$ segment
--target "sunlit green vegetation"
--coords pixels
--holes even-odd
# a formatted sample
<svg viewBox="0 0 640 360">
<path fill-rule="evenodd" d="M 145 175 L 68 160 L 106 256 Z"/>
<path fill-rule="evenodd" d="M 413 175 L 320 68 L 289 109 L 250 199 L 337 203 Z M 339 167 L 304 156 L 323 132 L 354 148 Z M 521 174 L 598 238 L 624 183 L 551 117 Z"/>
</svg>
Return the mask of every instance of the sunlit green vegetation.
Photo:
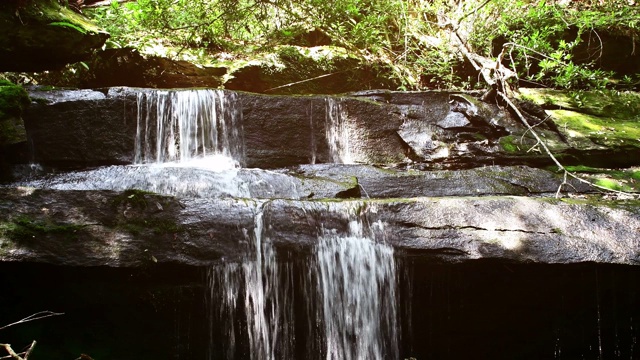
<svg viewBox="0 0 640 360">
<path fill-rule="evenodd" d="M 207 64 L 238 58 L 247 58 L 270 51 L 282 44 L 315 45 L 309 34 L 330 39 L 332 45 L 342 47 L 364 60 L 381 63 L 393 69 L 393 76 L 407 89 L 442 87 L 472 88 L 478 83 L 477 75 L 466 66 L 459 50 L 459 40 L 451 35 L 454 29 L 468 49 L 477 54 L 493 59 L 504 49 L 503 63 L 517 72 L 520 80 L 557 88 L 635 88 L 638 84 L 638 75 L 620 75 L 598 68 L 598 52 L 586 59 L 575 59 L 576 49 L 587 42 L 597 42 L 602 33 L 640 38 L 640 7 L 630 5 L 628 0 L 595 1 L 471 0 L 304 0 L 298 1 L 268 0 L 139 0 L 84 10 L 86 14 L 111 33 L 110 47 L 134 47 L 144 52 Z"/>
</svg>

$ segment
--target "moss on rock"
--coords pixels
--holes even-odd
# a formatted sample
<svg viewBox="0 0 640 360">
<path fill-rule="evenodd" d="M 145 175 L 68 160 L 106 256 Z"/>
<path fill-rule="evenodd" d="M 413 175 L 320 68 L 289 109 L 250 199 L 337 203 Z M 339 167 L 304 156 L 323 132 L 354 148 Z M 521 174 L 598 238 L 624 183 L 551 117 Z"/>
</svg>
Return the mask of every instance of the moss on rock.
<svg viewBox="0 0 640 360">
<path fill-rule="evenodd" d="M 0 79 L 0 146 L 20 143 L 26 140 L 26 131 L 21 116 L 24 109 L 29 105 L 30 101 L 26 91 L 20 86 L 14 84 L 6 80 Z"/>
<path fill-rule="evenodd" d="M 30 102 L 27 92 L 20 86 L 12 83 L 8 80 L 0 79 L 0 120 L 10 116 L 20 116 L 22 112 Z"/>
<path fill-rule="evenodd" d="M 547 108 L 571 110 L 590 115 L 601 117 L 607 117 L 631 120 L 640 120 L 640 94 L 635 92 L 625 92 L 605 90 L 589 91 L 569 91 L 535 88 L 536 89 L 522 88 L 518 90 L 520 99 L 530 101 L 536 104 Z"/>
<path fill-rule="evenodd" d="M 101 30 L 82 15 L 72 11 L 55 0 L 33 0 L 26 6 L 22 6 L 17 3 L 5 5 L 0 10 L 0 33 L 4 34 L 0 39 L 0 71 L 37 71 L 58 69 L 66 64 L 84 60 L 96 49 L 102 47 L 109 35 Z"/>
<path fill-rule="evenodd" d="M 583 142 L 587 139 L 594 144 L 606 147 L 635 148 L 640 150 L 640 121 L 637 119 L 630 119 L 610 117 L 601 117 L 582 113 L 570 110 L 547 110 L 568 140 L 571 145 L 589 146 Z"/>
<path fill-rule="evenodd" d="M 245 61 L 234 61 L 230 67 L 229 77 L 224 86 L 228 89 L 274 94 L 333 94 L 366 89 L 379 88 L 394 88 L 399 85 L 392 82 L 389 68 L 383 64 L 371 64 L 357 55 L 341 47 L 329 46 L 304 47 L 291 45 L 284 45 L 276 48 L 273 52 L 261 54 L 253 59 Z"/>
<path fill-rule="evenodd" d="M 640 168 L 618 169 L 609 169 L 595 168 L 582 165 L 576 166 L 566 166 L 567 170 L 577 174 L 581 177 L 599 186 L 614 190 L 635 193 L 640 191 Z"/>
<path fill-rule="evenodd" d="M 633 92 L 624 92 L 604 90 L 592 91 L 565 91 L 549 89 L 519 89 L 519 99 L 532 102 L 542 107 L 555 123 L 558 129 L 564 136 L 569 147 L 583 151 L 614 151 L 618 153 L 628 153 L 640 150 L 640 94 Z M 565 150 L 554 146 L 548 145 L 552 151 Z"/>
<path fill-rule="evenodd" d="M 16 242 L 37 240 L 50 234 L 54 234 L 59 237 L 61 236 L 66 239 L 73 240 L 77 239 L 79 230 L 83 229 L 85 225 L 59 223 L 32 218 L 26 215 L 22 215 L 0 225 L 0 237 L 5 237 Z"/>
</svg>

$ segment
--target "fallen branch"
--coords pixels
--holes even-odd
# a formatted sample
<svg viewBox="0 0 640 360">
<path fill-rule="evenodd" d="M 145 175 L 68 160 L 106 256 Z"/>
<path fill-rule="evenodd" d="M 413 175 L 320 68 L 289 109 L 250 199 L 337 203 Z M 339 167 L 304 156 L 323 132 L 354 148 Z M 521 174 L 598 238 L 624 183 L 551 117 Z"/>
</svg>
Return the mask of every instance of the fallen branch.
<svg viewBox="0 0 640 360">
<path fill-rule="evenodd" d="M 0 344 L 0 347 L 4 347 L 7 352 L 10 355 L 0 358 L 0 359 L 11 358 L 17 360 L 28 360 L 28 358 L 31 354 L 36 344 L 36 341 L 34 340 L 25 352 L 20 353 L 16 353 L 12 348 L 10 344 Z"/>
<path fill-rule="evenodd" d="M 516 73 L 505 67 L 502 63 L 507 48 L 519 47 L 533 52 L 541 57 L 551 59 L 549 56 L 526 47 L 510 42 L 504 44 L 501 52 L 495 61 L 491 60 L 492 66 L 487 66 L 486 58 L 472 52 L 468 48 L 465 42 L 457 31 L 459 24 L 453 24 L 448 20 L 442 28 L 452 33 L 458 41 L 458 49 L 474 68 L 482 77 L 485 82 L 490 88 L 489 92 L 495 93 L 496 97 L 504 103 L 520 121 L 534 137 L 537 142 L 534 146 L 540 146 L 548 156 L 563 174 L 564 180 L 560 185 L 556 193 L 556 198 L 560 198 L 560 192 L 563 186 L 568 184 L 566 180 L 568 176 L 592 187 L 626 197 L 631 197 L 640 198 L 640 195 L 612 189 L 597 184 L 582 178 L 566 169 L 551 151 L 529 122 L 516 104 L 511 99 L 509 95 L 511 91 L 507 84 L 507 80 L 512 77 L 517 77 Z M 483 98 L 487 97 L 486 93 Z"/>
<path fill-rule="evenodd" d="M 283 85 L 264 90 L 264 92 L 267 92 L 282 88 L 288 87 L 307 82 L 326 77 L 334 75 L 345 71 L 338 71 L 340 72 L 328 73 L 330 74 L 325 74 L 312 78 Z"/>
<path fill-rule="evenodd" d="M 8 356 L 0 357 L 0 359 L 29 360 L 28 359 L 37 343 L 34 339 L 26 351 L 20 353 L 16 353 L 13 349 L 10 344 L 0 343 L 0 347 L 3 347 L 8 354 Z M 8 324 L 1 327 L 0 326 L 0 330 L 6 329 L 6 328 L 20 324 L 53 316 L 63 315 L 65 313 L 57 313 L 50 311 L 41 311 L 28 316 L 24 318 L 13 323 Z"/>
<path fill-rule="evenodd" d="M 54 316 L 63 315 L 65 314 L 63 313 L 57 313 L 50 311 L 41 311 L 28 316 L 16 322 L 0 327 L 0 330 L 2 330 L 12 326 L 28 322 Z"/>
<path fill-rule="evenodd" d="M 82 8 L 94 8 L 98 7 L 109 6 L 114 2 L 119 3 L 123 3 L 137 1 L 135 0 L 101 0 L 103 1 L 98 1 L 93 3 L 82 5 Z"/>
</svg>

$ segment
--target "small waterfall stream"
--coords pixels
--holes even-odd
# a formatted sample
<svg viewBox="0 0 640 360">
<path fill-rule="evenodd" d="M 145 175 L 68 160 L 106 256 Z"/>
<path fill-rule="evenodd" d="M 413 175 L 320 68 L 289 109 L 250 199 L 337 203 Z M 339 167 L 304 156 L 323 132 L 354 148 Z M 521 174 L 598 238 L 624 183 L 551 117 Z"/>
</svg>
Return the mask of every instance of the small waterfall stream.
<svg viewBox="0 0 640 360">
<path fill-rule="evenodd" d="M 263 219 L 268 209 L 268 201 L 257 212 L 254 232 L 248 232 L 249 252 L 242 264 L 220 264 L 209 267 L 207 300 L 210 311 L 210 344 L 209 359 L 231 359 L 248 358 L 255 360 L 304 358 L 335 360 L 399 359 L 399 340 L 396 295 L 396 269 L 392 247 L 376 240 L 374 235 L 383 232 L 383 225 L 377 222 L 370 226 L 366 220 L 355 215 L 352 209 L 331 209 L 341 213 L 349 224 L 347 231 L 332 229 L 320 229 L 317 245 L 313 247 L 311 256 L 306 257 L 295 266 L 290 259 L 281 260 L 271 243 Z"/>
<path fill-rule="evenodd" d="M 93 170 L 66 173 L 59 176 L 31 182 L 31 186 L 70 190 L 117 190 L 137 189 L 169 195 L 193 197 L 251 197 L 246 179 L 238 176 L 239 169 L 244 162 L 244 150 L 242 124 L 242 113 L 236 93 L 219 90 L 200 89 L 196 90 L 141 90 L 137 95 L 137 130 L 135 140 L 134 165 L 101 167 Z"/>
<path fill-rule="evenodd" d="M 267 360 L 283 358 L 281 354 L 288 348 L 286 344 L 289 339 L 282 335 L 287 333 L 286 329 L 292 322 L 292 309 L 286 286 L 280 282 L 280 265 L 277 261 L 274 249 L 263 229 L 264 203 L 257 209 L 253 231 L 246 234 L 248 249 L 247 258 L 241 263 L 226 263 L 210 267 L 207 272 L 207 294 L 209 333 L 208 359 L 226 359 L 249 358 L 253 360 Z M 215 332 L 220 330 L 220 323 L 224 330 L 222 334 Z"/>
<path fill-rule="evenodd" d="M 135 164 L 176 162 L 185 163 L 199 159 L 206 159 L 209 168 L 215 161 L 212 157 L 225 164 L 231 158 L 235 164 L 242 164 L 244 156 L 242 142 L 242 113 L 235 93 L 218 90 L 202 89 L 198 90 L 163 91 L 159 90 L 138 92 L 137 101 L 137 133 L 135 147 Z"/>
<path fill-rule="evenodd" d="M 327 232 L 320 237 L 315 253 L 319 275 L 317 284 L 320 297 L 327 351 L 326 359 L 362 360 L 367 359 L 398 359 L 398 347 L 396 291 L 396 270 L 392 247 L 386 244 L 377 242 L 365 233 L 362 220 L 350 220 L 348 234 L 341 235 L 334 232 Z M 382 228 L 382 223 L 373 224 Z"/>
<path fill-rule="evenodd" d="M 328 142 L 330 159 L 334 163 L 350 164 L 354 163 L 351 148 L 351 137 L 355 134 L 352 134 L 347 122 L 347 115 L 343 107 L 340 99 L 332 98 L 325 98 L 326 117 L 325 121 L 326 127 L 326 135 Z"/>
</svg>

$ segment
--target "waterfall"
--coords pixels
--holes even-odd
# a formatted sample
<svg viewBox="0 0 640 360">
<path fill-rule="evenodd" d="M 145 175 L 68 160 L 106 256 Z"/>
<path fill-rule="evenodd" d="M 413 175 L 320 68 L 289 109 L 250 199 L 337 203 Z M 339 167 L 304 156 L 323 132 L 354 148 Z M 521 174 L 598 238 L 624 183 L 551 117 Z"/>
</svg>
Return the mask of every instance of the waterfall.
<svg viewBox="0 0 640 360">
<path fill-rule="evenodd" d="M 200 89 L 202 90 L 159 90 L 139 92 L 137 98 L 137 127 L 134 162 L 138 164 L 151 163 L 165 163 L 169 162 L 193 164 L 194 160 L 200 166 L 211 167 L 213 163 L 238 165 L 243 163 L 242 129 L 241 125 L 242 115 L 236 94 L 219 90 Z"/>
<path fill-rule="evenodd" d="M 342 213 L 349 225 L 347 230 L 319 229 L 318 242 L 308 257 L 293 259 L 279 259 L 264 226 L 264 208 L 256 213 L 254 230 L 246 236 L 249 240 L 248 255 L 241 264 L 230 263 L 212 266 L 208 271 L 208 300 L 210 332 L 210 358 L 266 360 L 298 358 L 336 360 L 399 359 L 396 293 L 396 267 L 392 247 L 377 239 L 384 230 L 382 223 L 378 222 L 369 226 L 367 219 L 354 215 L 355 211 L 331 209 Z"/>
<path fill-rule="evenodd" d="M 399 355 L 396 319 L 396 271 L 392 247 L 386 244 L 377 242 L 370 236 L 365 235 L 362 221 L 354 220 L 350 222 L 348 234 L 340 235 L 325 230 L 316 249 L 316 258 L 319 275 L 317 283 L 324 324 L 324 335 L 326 343 L 326 360 L 398 359 Z"/>
<path fill-rule="evenodd" d="M 309 111 L 308 113 L 310 121 L 310 133 L 311 137 L 310 142 L 311 153 L 310 164 L 316 164 L 317 156 L 317 145 L 315 137 L 314 125 L 313 110 L 313 100 L 309 100 Z"/>
<path fill-rule="evenodd" d="M 276 261 L 275 249 L 264 231 L 263 219 L 264 213 L 262 206 L 256 214 L 254 228 L 252 234 L 247 234 L 248 244 L 248 256 L 241 264 L 227 263 L 210 267 L 207 274 L 208 284 L 207 298 L 209 313 L 209 359 L 230 359 L 245 358 L 253 360 L 267 360 L 290 358 L 291 340 L 288 336 L 288 327 L 293 325 L 293 307 L 291 303 L 290 287 L 281 280 L 280 273 L 281 264 Z M 223 334 L 216 334 L 215 327 L 222 324 Z M 244 343 L 244 348 L 238 346 Z"/>
<path fill-rule="evenodd" d="M 349 164 L 354 163 L 350 146 L 350 139 L 352 134 L 348 125 L 346 112 L 343 108 L 340 99 L 330 98 L 325 98 L 326 118 L 326 136 L 330 152 L 331 162 L 336 163 Z"/>
</svg>

